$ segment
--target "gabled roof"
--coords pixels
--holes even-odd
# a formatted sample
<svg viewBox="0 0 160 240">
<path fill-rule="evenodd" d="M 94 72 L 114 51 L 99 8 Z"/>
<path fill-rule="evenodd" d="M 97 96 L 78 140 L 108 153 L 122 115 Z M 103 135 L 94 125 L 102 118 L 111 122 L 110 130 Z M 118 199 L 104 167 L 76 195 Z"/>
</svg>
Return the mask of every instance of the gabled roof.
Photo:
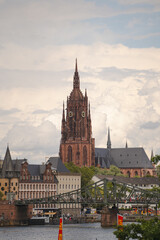
<svg viewBox="0 0 160 240">
<path fill-rule="evenodd" d="M 122 168 L 143 168 L 145 169 L 150 168 L 154 169 L 153 168 L 152 164 L 145 152 L 143 148 L 114 148 L 110 150 L 111 158 L 112 159 L 113 159 L 116 164 L 117 167 Z"/>
<path fill-rule="evenodd" d="M 55 169 L 55 171 L 60 172 L 70 172 L 65 166 L 62 162 L 60 158 L 58 157 L 51 157 L 48 159 L 48 163 L 49 161 L 52 165 L 52 169 Z"/>
<path fill-rule="evenodd" d="M 118 167 L 119 168 L 136 168 L 153 169 L 153 168 L 152 164 L 145 152 L 143 148 L 113 148 L 109 149 L 105 148 L 95 148 L 95 154 L 96 164 L 98 161 L 98 159 L 102 160 L 103 164 L 104 162 L 106 166 L 104 166 L 108 168 L 111 166 L 109 165 L 114 165 Z"/>
<path fill-rule="evenodd" d="M 111 181 L 115 179 L 117 181 L 121 183 L 131 184 L 136 185 L 148 185 L 155 184 L 160 186 L 160 182 L 159 178 L 154 177 L 150 177 L 132 178 L 121 176 L 105 175 L 94 175 L 100 180 L 101 180 L 105 178 Z"/>
</svg>

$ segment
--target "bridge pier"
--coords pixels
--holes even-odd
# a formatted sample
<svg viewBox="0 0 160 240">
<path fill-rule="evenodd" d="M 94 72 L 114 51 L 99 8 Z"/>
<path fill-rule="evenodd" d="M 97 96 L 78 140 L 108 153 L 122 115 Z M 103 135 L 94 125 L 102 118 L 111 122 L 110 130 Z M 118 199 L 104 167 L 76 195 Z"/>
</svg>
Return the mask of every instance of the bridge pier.
<svg viewBox="0 0 160 240">
<path fill-rule="evenodd" d="M 111 227 L 117 224 L 117 218 L 118 208 L 116 207 L 114 207 L 110 209 L 106 206 L 102 209 L 101 218 L 101 227 Z"/>
<path fill-rule="evenodd" d="M 32 210 L 33 206 L 31 205 L 26 205 L 20 206 L 13 204 L 15 203 L 10 203 L 9 201 L 3 200 L 5 201 L 0 201 L 0 218 L 1 218 L 0 222 L 0 226 L 20 225 L 26 224 L 28 223 L 28 219 L 32 217 Z"/>
</svg>

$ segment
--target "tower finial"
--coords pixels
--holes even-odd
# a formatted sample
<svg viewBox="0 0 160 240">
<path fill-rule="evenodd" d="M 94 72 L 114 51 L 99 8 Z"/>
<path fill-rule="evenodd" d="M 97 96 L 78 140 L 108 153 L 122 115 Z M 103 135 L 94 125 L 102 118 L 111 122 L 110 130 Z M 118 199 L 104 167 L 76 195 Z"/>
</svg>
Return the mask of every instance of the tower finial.
<svg viewBox="0 0 160 240">
<path fill-rule="evenodd" d="M 80 84 L 78 70 L 77 63 L 77 59 L 76 57 L 75 70 L 74 76 L 73 85 L 74 90 L 76 88 L 80 88 Z"/>
<path fill-rule="evenodd" d="M 128 148 L 128 144 L 126 140 L 126 148 Z"/>
<path fill-rule="evenodd" d="M 76 59 L 75 68 L 75 72 L 78 72 L 77 61 L 77 57 Z"/>
<path fill-rule="evenodd" d="M 107 145 L 107 149 L 111 149 L 111 145 L 110 134 L 110 128 L 108 126 L 108 136 Z"/>
<path fill-rule="evenodd" d="M 63 109 L 62 120 L 65 120 L 65 115 L 64 104 L 64 100 L 63 103 Z"/>
</svg>

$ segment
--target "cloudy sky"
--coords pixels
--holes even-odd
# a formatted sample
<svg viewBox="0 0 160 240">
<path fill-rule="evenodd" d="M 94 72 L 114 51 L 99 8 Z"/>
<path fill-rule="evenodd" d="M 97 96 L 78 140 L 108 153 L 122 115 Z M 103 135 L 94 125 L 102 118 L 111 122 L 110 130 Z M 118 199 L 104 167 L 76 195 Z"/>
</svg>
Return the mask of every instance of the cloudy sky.
<svg viewBox="0 0 160 240">
<path fill-rule="evenodd" d="M 26 0 L 0 0 L 0 157 L 4 158 L 7 144 L 9 144 L 12 158 L 27 158 L 30 163 L 40 163 L 44 161 L 50 156 L 57 156 L 59 151 L 61 121 L 63 100 L 66 100 L 72 89 L 75 60 L 77 57 L 82 92 L 87 91 L 91 106 L 91 110 L 93 134 L 97 147 L 106 147 L 107 135 L 107 128 L 110 126 L 112 147 L 124 147 L 127 139 L 128 147 L 144 147 L 149 157 L 153 148 L 154 154 L 160 154 L 160 31 L 160 0 L 154 0 Z"/>
</svg>

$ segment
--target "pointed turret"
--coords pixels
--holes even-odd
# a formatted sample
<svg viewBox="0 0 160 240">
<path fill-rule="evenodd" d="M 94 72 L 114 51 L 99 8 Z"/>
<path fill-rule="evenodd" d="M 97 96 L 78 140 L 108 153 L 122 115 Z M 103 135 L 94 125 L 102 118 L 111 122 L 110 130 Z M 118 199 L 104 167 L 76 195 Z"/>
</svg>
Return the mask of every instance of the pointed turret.
<svg viewBox="0 0 160 240">
<path fill-rule="evenodd" d="M 89 104 L 89 121 L 91 119 L 90 108 L 90 101 Z"/>
<path fill-rule="evenodd" d="M 77 59 L 76 58 L 75 70 L 73 84 L 73 88 L 75 89 L 76 88 L 80 88 L 80 83 L 78 71 L 77 63 Z"/>
<path fill-rule="evenodd" d="M 152 160 L 153 156 L 154 158 L 153 150 L 152 148 L 151 152 L 151 156 L 150 160 Z"/>
<path fill-rule="evenodd" d="M 13 165 L 10 152 L 9 147 L 8 145 L 7 148 L 5 156 L 3 163 L 2 170 L 2 176 L 4 177 L 8 176 L 8 172 L 9 173 L 11 174 L 13 171 Z"/>
<path fill-rule="evenodd" d="M 61 132 L 62 136 L 61 140 L 62 142 L 65 141 L 65 110 L 64 103 L 63 101 L 63 106 L 62 119 Z"/>
<path fill-rule="evenodd" d="M 124 147 L 128 148 L 128 145 L 126 140 L 126 146 Z"/>
<path fill-rule="evenodd" d="M 110 128 L 108 128 L 108 136 L 107 145 L 107 149 L 111 149 L 111 145 L 110 134 Z"/>
<path fill-rule="evenodd" d="M 64 100 L 63 102 L 63 112 L 62 117 L 62 121 L 65 121 L 65 115 L 64 104 Z"/>
</svg>

